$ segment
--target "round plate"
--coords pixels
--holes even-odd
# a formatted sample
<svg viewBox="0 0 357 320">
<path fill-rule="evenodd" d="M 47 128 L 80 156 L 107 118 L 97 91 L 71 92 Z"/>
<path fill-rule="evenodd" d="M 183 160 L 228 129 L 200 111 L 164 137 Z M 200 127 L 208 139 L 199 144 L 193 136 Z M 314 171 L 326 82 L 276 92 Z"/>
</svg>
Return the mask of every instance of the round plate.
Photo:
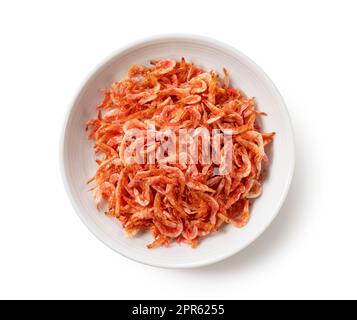
<svg viewBox="0 0 357 320">
<path fill-rule="evenodd" d="M 294 166 L 294 146 L 292 129 L 288 113 L 282 98 L 277 89 L 261 68 L 240 52 L 231 47 L 214 40 L 195 36 L 162 36 L 139 42 L 122 49 L 96 69 L 82 87 L 70 109 L 66 118 L 61 146 L 61 160 L 63 177 L 68 194 L 77 213 L 93 234 L 111 248 L 123 255 L 136 261 L 154 266 L 173 268 L 189 268 L 203 266 L 217 262 L 235 254 L 254 241 L 269 225 L 276 216 L 287 194 L 293 174 Z M 264 132 L 276 131 L 277 135 L 269 152 L 271 162 L 268 177 L 264 182 L 262 196 L 254 201 L 251 211 L 251 218 L 247 226 L 241 229 L 228 225 L 210 236 L 203 238 L 198 247 L 194 249 L 187 245 L 173 244 L 169 247 L 162 247 L 150 250 L 145 246 L 153 240 L 151 234 L 145 233 L 133 238 L 126 237 L 122 231 L 120 223 L 115 219 L 106 216 L 96 210 L 92 196 L 88 191 L 87 180 L 94 175 L 96 168 L 92 144 L 87 138 L 84 128 L 87 121 L 96 116 L 95 106 L 103 99 L 99 89 L 108 87 L 115 81 L 125 77 L 129 67 L 133 64 L 148 64 L 151 59 L 165 58 L 180 59 L 181 57 L 202 67 L 220 72 L 224 66 L 229 72 L 233 86 L 242 89 L 247 95 L 256 97 L 258 109 L 269 114 L 262 121 Z"/>
</svg>

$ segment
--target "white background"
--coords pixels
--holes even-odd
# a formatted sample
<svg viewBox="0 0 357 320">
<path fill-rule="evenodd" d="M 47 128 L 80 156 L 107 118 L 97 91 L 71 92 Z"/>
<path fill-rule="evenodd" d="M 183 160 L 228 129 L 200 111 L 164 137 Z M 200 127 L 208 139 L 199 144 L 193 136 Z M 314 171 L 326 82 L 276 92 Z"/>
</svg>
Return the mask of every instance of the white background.
<svg viewBox="0 0 357 320">
<path fill-rule="evenodd" d="M 357 229 L 356 190 L 357 42 L 357 1 L 184 1 L 33 1 L 8 1 L 0 3 L 0 135 L 1 139 L 0 214 L 0 298 L 114 298 L 118 299 L 201 298 L 244 299 L 259 298 L 357 298 Z M 64 191 L 59 170 L 59 140 L 65 113 L 80 84 L 96 65 L 123 45 L 143 37 L 169 32 L 178 33 L 193 33 L 212 37 L 234 46 L 249 56 L 263 68 L 276 84 L 286 101 L 295 128 L 297 153 L 296 172 L 288 198 L 278 217 L 262 237 L 241 253 L 221 263 L 200 269 L 183 271 L 159 269 L 138 264 L 118 255 L 98 241 L 84 226 L 73 210 Z"/>
</svg>

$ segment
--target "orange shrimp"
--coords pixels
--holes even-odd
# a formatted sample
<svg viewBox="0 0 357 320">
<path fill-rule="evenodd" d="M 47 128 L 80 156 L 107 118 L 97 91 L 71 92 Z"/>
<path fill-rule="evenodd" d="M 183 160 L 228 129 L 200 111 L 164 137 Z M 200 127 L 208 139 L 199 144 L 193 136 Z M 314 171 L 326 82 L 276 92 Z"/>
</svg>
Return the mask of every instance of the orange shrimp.
<svg viewBox="0 0 357 320">
<path fill-rule="evenodd" d="M 239 90 L 232 87 L 228 72 L 224 67 L 222 79 L 215 71 L 204 71 L 183 58 L 178 61 L 171 59 L 152 60 L 150 66 L 134 65 L 129 68 L 127 78 L 113 83 L 110 88 L 103 90 L 103 100 L 97 107 L 97 117 L 88 121 L 85 127 L 89 139 L 95 140 L 94 149 L 98 166 L 95 174 L 87 183 L 92 185 L 90 189 L 94 197 L 94 203 L 98 210 L 106 208 L 105 213 L 118 219 L 126 235 L 133 237 L 141 231 L 150 231 L 154 240 L 146 246 L 151 249 L 163 246 L 168 246 L 173 242 L 189 244 L 193 248 L 197 247 L 201 239 L 220 229 L 226 223 L 242 228 L 249 222 L 252 201 L 263 193 L 263 170 L 269 163 L 265 148 L 274 141 L 275 132 L 263 133 L 256 120 L 265 113 L 257 110 L 254 98 L 248 98 Z M 199 144 L 197 164 L 188 148 L 184 149 L 176 148 L 177 153 L 163 153 L 164 157 L 156 159 L 157 155 L 161 155 L 160 142 L 156 135 L 161 130 L 170 130 L 177 139 L 181 129 L 197 129 L 196 133 L 220 131 L 217 141 L 216 157 L 222 162 L 226 161 L 223 143 L 226 130 L 232 130 L 232 145 L 228 148 L 232 153 L 232 167 L 230 171 L 217 174 L 218 163 L 206 163 L 203 159 L 203 143 Z M 132 162 L 131 155 L 127 157 L 126 151 L 135 150 L 135 146 L 141 149 L 132 155 L 134 159 L 155 161 Z M 132 141 L 130 134 L 134 129 L 144 133 Z M 196 135 L 188 137 L 186 148 L 194 142 Z"/>
</svg>

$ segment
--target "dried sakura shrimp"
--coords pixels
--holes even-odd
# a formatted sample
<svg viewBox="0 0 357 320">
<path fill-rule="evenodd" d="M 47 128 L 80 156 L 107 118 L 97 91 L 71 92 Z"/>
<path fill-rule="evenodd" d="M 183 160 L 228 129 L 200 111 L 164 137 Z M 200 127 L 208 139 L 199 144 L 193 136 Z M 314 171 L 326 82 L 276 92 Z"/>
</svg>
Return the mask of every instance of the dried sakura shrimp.
<svg viewBox="0 0 357 320">
<path fill-rule="evenodd" d="M 98 116 L 87 123 L 88 138 L 95 140 L 94 150 L 97 157 L 98 168 L 94 177 L 87 182 L 95 184 L 92 190 L 98 210 L 102 204 L 106 204 L 106 214 L 120 220 L 127 235 L 133 236 L 142 230 L 150 230 L 155 240 L 147 246 L 153 248 L 163 245 L 167 246 L 173 241 L 189 243 L 193 248 L 197 246 L 199 239 L 217 230 L 225 222 L 240 228 L 246 225 L 250 216 L 251 200 L 260 196 L 262 192 L 262 181 L 264 177 L 264 164 L 269 163 L 264 148 L 273 141 L 274 133 L 262 133 L 256 119 L 265 113 L 256 111 L 254 98 L 246 98 L 242 92 L 231 87 L 227 70 L 223 69 L 223 78 L 213 71 L 207 72 L 182 59 L 178 62 L 170 59 L 151 61 L 151 66 L 134 65 L 129 69 L 127 78 L 112 84 L 111 88 L 104 90 L 103 102 L 97 107 Z M 171 129 L 176 135 L 180 129 L 193 129 L 201 127 L 210 131 L 230 129 L 232 133 L 232 167 L 229 173 L 219 175 L 215 173 L 214 164 L 192 163 L 183 164 L 178 162 L 157 161 L 153 163 L 129 163 L 125 160 L 124 151 L 128 144 L 125 138 L 126 131 L 133 129 L 148 130 L 150 123 L 154 131 Z M 143 156 L 150 150 L 157 150 L 157 141 L 149 144 L 146 136 L 136 143 L 143 143 Z"/>
</svg>

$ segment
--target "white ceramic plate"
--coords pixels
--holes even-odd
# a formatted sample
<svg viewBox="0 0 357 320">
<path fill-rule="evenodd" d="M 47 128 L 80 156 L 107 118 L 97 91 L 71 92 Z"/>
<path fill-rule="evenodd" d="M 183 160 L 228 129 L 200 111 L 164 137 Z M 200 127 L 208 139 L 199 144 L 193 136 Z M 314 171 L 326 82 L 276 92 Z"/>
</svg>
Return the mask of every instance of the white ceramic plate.
<svg viewBox="0 0 357 320">
<path fill-rule="evenodd" d="M 287 194 L 294 170 L 294 147 L 292 129 L 288 114 L 282 98 L 273 83 L 257 65 L 244 55 L 231 47 L 211 39 L 194 36 L 164 36 L 150 39 L 131 45 L 115 54 L 95 70 L 80 90 L 66 118 L 61 148 L 63 176 L 68 194 L 76 211 L 82 220 L 97 238 L 119 253 L 136 261 L 150 265 L 171 268 L 189 268 L 207 265 L 224 259 L 240 251 L 256 239 L 269 225 L 277 214 Z M 96 115 L 95 108 L 102 98 L 99 89 L 107 87 L 113 82 L 126 76 L 129 66 L 133 64 L 148 64 L 150 59 L 167 58 L 180 59 L 182 56 L 200 66 L 221 72 L 223 66 L 228 69 L 234 86 L 241 88 L 247 95 L 256 97 L 258 109 L 267 112 L 268 116 L 263 119 L 263 127 L 266 132 L 275 131 L 277 134 L 272 146 L 269 175 L 263 186 L 263 195 L 254 202 L 250 221 L 247 226 L 241 229 L 228 225 L 218 232 L 203 239 L 195 250 L 186 245 L 173 244 L 170 248 L 147 249 L 146 245 L 152 240 L 152 236 L 148 233 L 135 238 L 127 238 L 122 231 L 119 221 L 97 212 L 86 182 L 95 172 L 96 166 L 91 142 L 88 141 L 84 129 L 85 123 Z"/>
</svg>

